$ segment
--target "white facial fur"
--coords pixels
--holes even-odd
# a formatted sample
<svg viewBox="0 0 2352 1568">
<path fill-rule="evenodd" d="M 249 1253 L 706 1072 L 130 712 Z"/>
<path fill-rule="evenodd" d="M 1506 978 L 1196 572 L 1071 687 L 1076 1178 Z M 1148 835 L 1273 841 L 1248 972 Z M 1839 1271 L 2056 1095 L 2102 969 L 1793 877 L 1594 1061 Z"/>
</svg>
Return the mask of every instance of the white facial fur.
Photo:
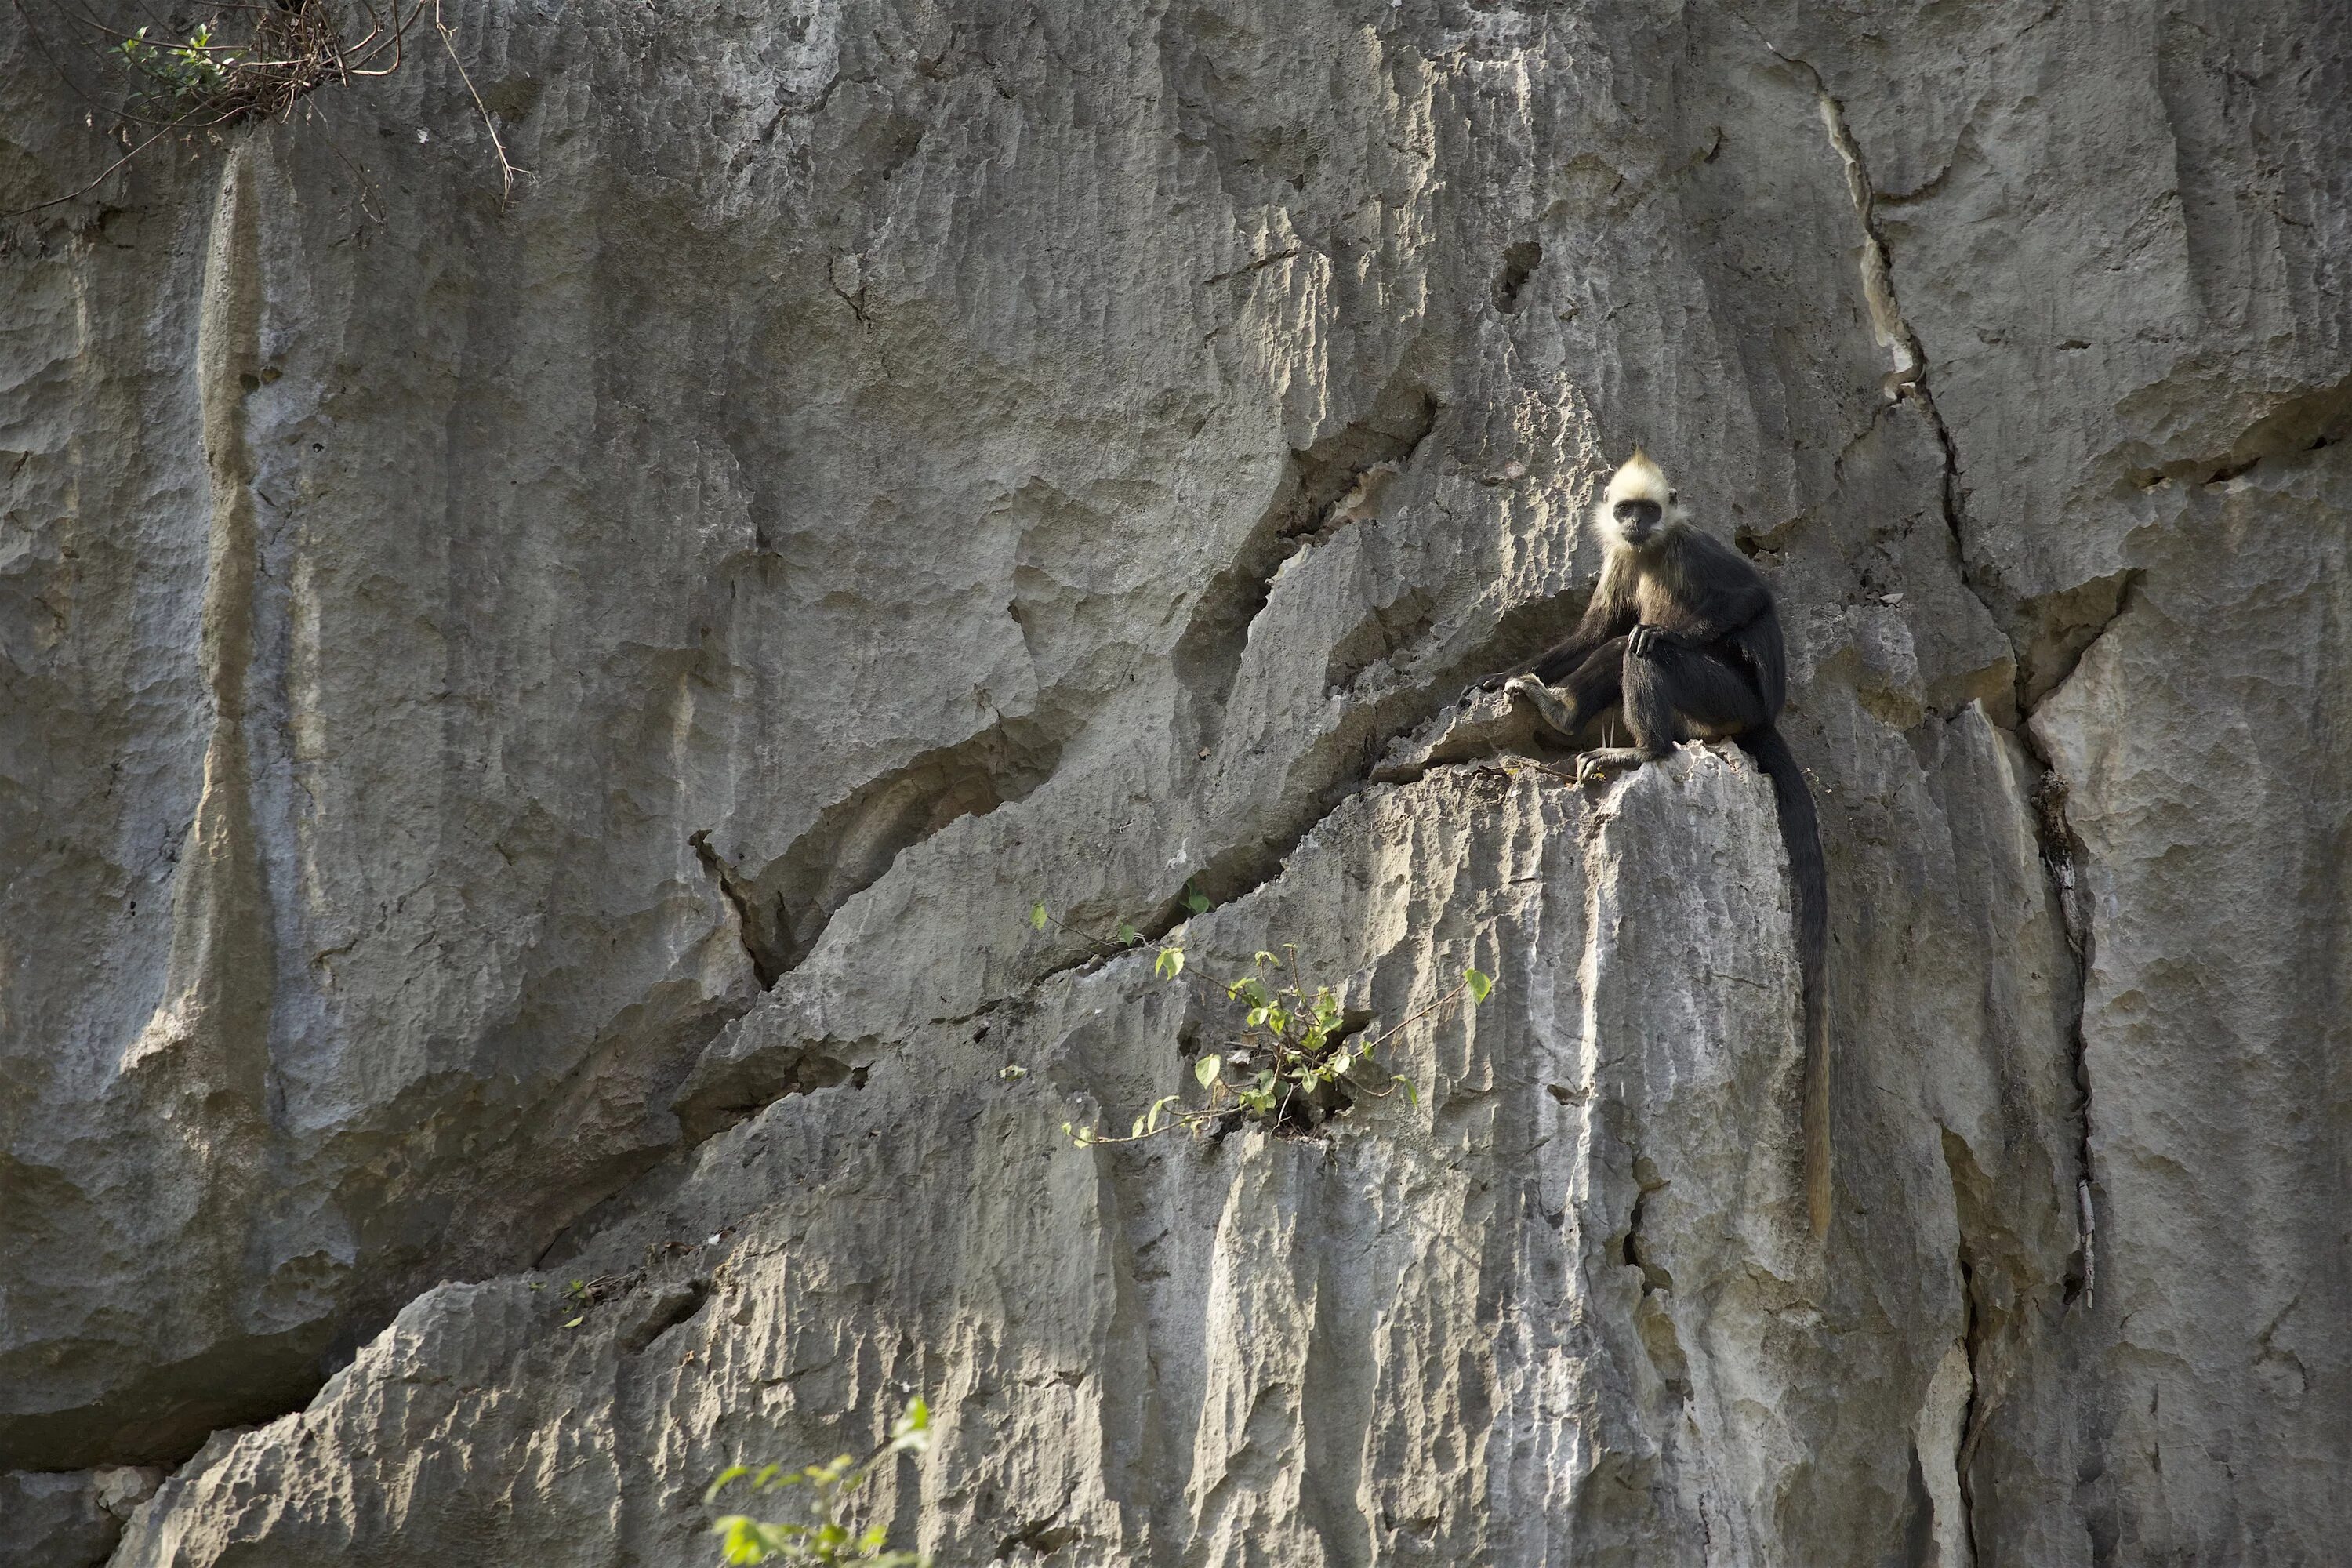
<svg viewBox="0 0 2352 1568">
<path fill-rule="evenodd" d="M 1681 521 L 1683 515 L 1673 489 L 1662 469 L 1643 453 L 1638 450 L 1612 475 L 1595 510 L 1594 527 L 1611 542 L 1624 542 L 1624 537 L 1616 517 L 1616 505 L 1626 500 L 1647 500 L 1660 507 L 1663 524 L 1670 526 Z"/>
</svg>

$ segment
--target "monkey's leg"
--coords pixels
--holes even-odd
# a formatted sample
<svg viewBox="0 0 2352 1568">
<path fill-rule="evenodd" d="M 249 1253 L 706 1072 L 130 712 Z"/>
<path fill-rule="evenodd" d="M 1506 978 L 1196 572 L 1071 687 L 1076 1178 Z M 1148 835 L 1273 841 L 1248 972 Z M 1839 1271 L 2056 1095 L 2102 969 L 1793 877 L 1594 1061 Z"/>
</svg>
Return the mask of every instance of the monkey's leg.
<svg viewBox="0 0 2352 1568">
<path fill-rule="evenodd" d="M 1569 693 L 1576 722 L 1573 727 L 1578 729 L 1606 709 L 1621 701 L 1622 668 L 1629 638 L 1621 635 L 1601 645 L 1568 676 L 1563 685 Z"/>
<path fill-rule="evenodd" d="M 1568 693 L 1566 701 L 1533 674 L 1513 678 L 1506 689 L 1533 705 L 1542 724 L 1564 744 L 1572 744 L 1577 734 L 1595 715 L 1618 703 L 1627 638 L 1620 636 L 1601 646 L 1569 674 L 1558 689 Z"/>
<path fill-rule="evenodd" d="M 1764 701 L 1748 668 L 1715 652 L 1670 647 L 1663 656 L 1645 661 L 1657 671 L 1674 716 L 1675 738 L 1727 738 L 1770 725 L 1777 716 Z"/>
<path fill-rule="evenodd" d="M 1622 662 L 1622 706 L 1637 745 L 1588 752 L 1580 763 L 1580 780 L 1665 758 L 1676 742 L 1689 734 L 1730 735 L 1769 723 L 1771 718 L 1746 671 L 1712 654 L 1660 639 L 1643 639 L 1638 652 L 1630 647 Z"/>
</svg>

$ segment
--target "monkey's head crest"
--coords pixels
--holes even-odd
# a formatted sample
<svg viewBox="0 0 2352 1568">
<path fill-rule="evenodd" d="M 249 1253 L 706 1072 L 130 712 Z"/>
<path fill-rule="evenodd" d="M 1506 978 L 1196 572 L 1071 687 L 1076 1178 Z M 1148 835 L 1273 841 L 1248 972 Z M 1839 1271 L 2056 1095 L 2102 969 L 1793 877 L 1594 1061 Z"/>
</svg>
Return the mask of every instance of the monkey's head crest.
<svg viewBox="0 0 2352 1568">
<path fill-rule="evenodd" d="M 1675 493 L 1663 470 L 1639 448 L 1612 477 L 1595 510 L 1595 526 L 1605 538 L 1638 549 L 1654 542 L 1669 526 L 1679 522 L 1684 515 Z"/>
</svg>

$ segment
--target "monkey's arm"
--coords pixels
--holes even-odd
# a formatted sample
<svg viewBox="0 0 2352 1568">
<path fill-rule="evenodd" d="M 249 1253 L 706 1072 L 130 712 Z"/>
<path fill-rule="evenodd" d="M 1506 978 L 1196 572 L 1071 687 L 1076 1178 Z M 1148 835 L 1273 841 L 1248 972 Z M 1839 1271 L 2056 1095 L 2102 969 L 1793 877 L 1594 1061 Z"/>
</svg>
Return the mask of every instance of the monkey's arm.
<svg viewBox="0 0 2352 1568">
<path fill-rule="evenodd" d="M 1747 667 L 1769 719 L 1777 718 L 1786 699 L 1786 649 L 1771 591 L 1751 563 L 1720 542 L 1706 537 L 1695 549 L 1685 576 L 1696 591 L 1689 595 L 1675 629 L 1689 645 L 1712 650 Z"/>
<path fill-rule="evenodd" d="M 1676 614 L 1670 625 L 1645 625 L 1639 628 L 1644 641 L 1654 638 L 1686 648 L 1706 648 L 1727 639 L 1739 640 L 1757 622 L 1774 617 L 1774 608 L 1768 590 L 1759 584 L 1727 585 L 1675 605 Z"/>
<path fill-rule="evenodd" d="M 1708 535 L 1693 531 L 1684 534 L 1675 575 L 1678 580 L 1669 619 L 1647 631 L 1643 640 L 1657 637 L 1671 644 L 1690 648 L 1707 648 L 1729 639 L 1744 647 L 1759 621 L 1777 625 L 1771 592 L 1753 564 L 1729 546 Z"/>
</svg>

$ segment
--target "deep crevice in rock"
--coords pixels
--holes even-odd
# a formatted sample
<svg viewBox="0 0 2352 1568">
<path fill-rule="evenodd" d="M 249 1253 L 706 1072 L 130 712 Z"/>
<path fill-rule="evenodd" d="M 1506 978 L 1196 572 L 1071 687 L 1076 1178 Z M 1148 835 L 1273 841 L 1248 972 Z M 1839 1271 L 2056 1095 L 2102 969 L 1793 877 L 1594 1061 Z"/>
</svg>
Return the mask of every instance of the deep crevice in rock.
<svg viewBox="0 0 2352 1568">
<path fill-rule="evenodd" d="M 1901 310 L 1895 285 L 1891 252 L 1875 218 L 1876 195 L 1863 151 L 1852 132 L 1843 106 L 1817 68 L 1805 60 L 1784 53 L 1766 40 L 1763 46 L 1777 58 L 1805 72 L 1811 81 L 1825 132 L 1843 168 L 1849 195 L 1863 237 L 1861 270 L 1866 306 L 1877 342 L 1889 355 L 1892 367 L 1884 383 L 1889 401 L 1916 403 L 1939 448 L 1942 459 L 1941 511 L 1952 542 L 1956 568 L 1960 584 L 1984 606 L 1997 626 L 2005 625 L 1991 599 L 1975 579 L 1966 551 L 1965 500 L 1958 447 L 1936 403 L 1924 346 Z"/>
<path fill-rule="evenodd" d="M 1082 1532 L 1074 1526 L 1057 1526 L 1049 1519 L 1028 1521 L 1017 1530 L 1002 1537 L 993 1554 L 993 1561 L 1005 1562 L 1019 1552 L 1032 1553 L 1040 1557 L 1048 1557 L 1080 1540 Z"/>
<path fill-rule="evenodd" d="M 730 865 L 710 846 L 709 829 L 690 833 L 688 841 L 701 864 L 709 872 L 737 917 L 739 940 L 751 966 L 757 983 L 763 990 L 772 987 L 780 973 L 774 952 L 763 950 L 753 939 L 752 894 L 745 889 Z"/>
<path fill-rule="evenodd" d="M 622 1331 L 615 1342 L 622 1355 L 640 1354 L 665 1333 L 697 1316 L 710 1298 L 710 1281 L 698 1278 L 664 1285 L 640 1309 L 637 1317 Z"/>
<path fill-rule="evenodd" d="M 1984 1349 L 1982 1326 L 1977 1306 L 1976 1280 L 1967 1237 L 1964 1230 L 1958 1264 L 1962 1282 L 1962 1348 L 1969 1371 L 1969 1387 L 1961 1419 L 1962 1441 L 1954 1461 L 1962 1522 L 1971 1562 L 1980 1561 L 1976 1528 L 1976 1507 L 1971 1472 L 1974 1454 L 1990 1412 L 1979 1368 Z"/>
<path fill-rule="evenodd" d="M 1526 240 L 1512 244 L 1504 251 L 1499 268 L 1490 289 L 1490 301 L 1498 312 L 1508 315 L 1519 310 L 1523 289 L 1542 258 L 1543 247 L 1538 241 Z"/>
<path fill-rule="evenodd" d="M 1974 1489 L 1971 1475 L 1975 1456 L 2000 1393 L 1990 1379 L 1989 1343 L 1993 1329 L 1981 1236 L 1990 1199 L 1990 1184 L 1964 1141 L 1946 1128 L 1941 1135 L 1959 1239 L 1956 1262 L 1961 1279 L 1962 1348 L 1969 1375 L 1969 1395 L 1962 1411 L 1961 1439 L 1953 1459 L 1970 1560 L 1978 1560 Z"/>
<path fill-rule="evenodd" d="M 1652 1195 L 1668 1184 L 1647 1157 L 1636 1160 L 1634 1170 L 1637 1190 L 1629 1212 L 1626 1229 L 1619 1243 L 1619 1260 L 1622 1265 L 1638 1268 L 1643 1276 L 1643 1293 L 1670 1292 L 1674 1287 L 1671 1273 L 1649 1257 L 1643 1230 L 1646 1207 Z"/>
<path fill-rule="evenodd" d="M 2021 719 L 2030 717 L 2046 697 L 2072 676 L 2084 655 L 2129 607 L 2131 595 L 2146 574 L 2141 569 L 2127 569 L 2055 593 L 2021 602 L 2019 619 L 2032 629 L 2023 646 L 2017 650 L 2017 705 Z"/>
<path fill-rule="evenodd" d="M 752 876 L 728 865 L 698 833 L 695 847 L 734 904 L 759 982 L 766 989 L 807 959 L 835 912 L 887 874 L 899 856 L 966 816 L 982 816 L 1024 797 L 1049 778 L 1059 760 L 1064 735 L 1034 720 L 1003 719 L 963 741 L 928 751 L 866 784 L 824 810 L 779 857 Z"/>
<path fill-rule="evenodd" d="M 2077 1247 L 2067 1266 L 2063 1298 L 2068 1308 L 2095 1309 L 2097 1195 L 2093 1166 L 2094 1095 L 2084 1025 L 2088 979 L 2095 955 L 2094 910 L 2083 878 L 2089 853 L 2066 816 L 2067 784 L 2029 721 L 2045 700 L 2074 673 L 2090 649 L 2133 608 L 2145 570 L 2130 568 L 2020 605 L 2020 619 L 2033 629 L 2017 661 L 2018 721 L 2011 730 L 2040 771 L 2032 799 L 2042 866 L 2059 908 L 2074 969 L 2068 1031 L 2069 1067 L 2076 1093 L 2073 1110 Z M 2326 447 L 2352 419 L 2352 377 L 2332 385 L 2284 401 L 2241 434 L 2225 454 L 2185 458 L 2139 470 L 2132 479 L 2142 489 L 2169 482 L 2221 484 L 2267 459 Z"/>
<path fill-rule="evenodd" d="M 1889 352 L 1893 365 L 1885 384 L 1892 399 L 1916 403 L 1938 447 L 1942 464 L 1940 495 L 1942 515 L 1952 542 L 1956 568 L 1960 582 L 2000 625 L 1992 602 L 1974 580 L 1967 554 L 1961 467 L 1957 444 L 1937 405 L 1924 347 L 1900 308 L 1894 281 L 1891 253 L 1876 223 L 1874 192 L 1864 157 L 1847 123 L 1843 109 L 1811 66 L 1803 65 L 1815 82 L 1824 127 L 1843 164 L 1849 191 L 1864 239 L 1863 269 L 1866 300 L 1880 342 Z"/>
<path fill-rule="evenodd" d="M 307 1406 L 327 1377 L 320 1363 L 331 1326 L 313 1322 L 279 1334 L 241 1336 L 215 1342 L 198 1354 L 79 1407 L 14 1415 L 0 1430 L 0 1468 L 77 1469 L 131 1465 L 180 1466 L 195 1454 L 213 1433 L 224 1427 L 258 1426 Z"/>
<path fill-rule="evenodd" d="M 1401 378 L 1382 389 L 1370 415 L 1306 449 L 1293 449 L 1272 503 L 1249 532 L 1233 561 L 1211 579 L 1171 656 L 1175 672 L 1188 697 L 1195 745 L 1213 749 L 1248 643 L 1252 625 L 1267 602 L 1275 578 L 1289 559 L 1352 522 L 1377 515 L 1382 494 L 1433 429 L 1440 405 L 1432 395 Z"/>
<path fill-rule="evenodd" d="M 1912 1444 L 1902 1533 L 1904 1542 L 1902 1561 L 1906 1568 L 1927 1568 L 1937 1562 L 1934 1550 L 1934 1500 L 1927 1487 L 1924 1464 L 1916 1444 Z"/>
<path fill-rule="evenodd" d="M 1864 237 L 1863 281 L 1874 331 L 1894 363 L 1885 384 L 1891 399 L 1916 402 L 1942 453 L 1941 503 L 1958 578 L 2009 640 L 2016 665 L 2017 716 L 2006 725 L 2031 755 L 2041 774 L 2032 796 L 2042 863 L 2062 915 L 2073 963 L 2070 1048 L 2077 1091 L 2078 1247 L 2068 1271 L 2066 1300 L 2075 1300 L 2077 1279 L 2087 1300 L 2095 1217 L 2091 1175 L 2091 1099 L 2083 1017 L 2091 956 L 2091 920 L 2081 876 L 2086 849 L 2065 818 L 2065 783 L 2025 721 L 2039 700 L 2071 674 L 2086 650 L 2126 608 L 2139 574 L 2129 571 L 2038 601 L 2032 608 L 2050 634 L 2021 649 L 2014 626 L 1972 574 L 1967 551 L 1964 489 L 1958 446 L 1937 405 L 1924 347 L 1899 308 L 1889 250 L 1875 218 L 1875 195 L 1864 157 L 1847 122 L 1843 107 L 1816 67 L 1777 49 L 1767 40 L 1766 48 L 1811 77 L 1826 132 L 1844 168 L 1848 189 Z M 1980 1429 L 1971 1396 L 1971 1431 L 1961 1462 L 1961 1489 L 1972 1542 L 1975 1524 L 1966 1468 Z M 2275 427 L 2282 441 L 2305 434 L 2309 420 L 2288 418 Z M 2339 412 L 2330 406 L 2312 427 L 2326 424 Z"/>
<path fill-rule="evenodd" d="M 2079 1298 L 2086 1310 L 2091 1306 L 2095 1270 L 2095 1196 L 2092 1183 L 2093 1091 L 2087 1058 L 2084 1016 L 2095 937 L 2091 907 L 2083 875 L 2088 851 L 2066 816 L 2068 785 L 2032 728 L 2021 721 L 2012 731 L 2040 772 L 2032 799 L 2042 866 L 2058 908 L 2072 969 L 2067 1026 L 2069 1063 L 2076 1095 L 2073 1109 L 2077 1207 L 2077 1247 L 2067 1267 L 2064 1299 L 2070 1305 Z"/>
<path fill-rule="evenodd" d="M 826 1041 L 804 1045 L 780 1065 L 768 1057 L 749 1058 L 707 1081 L 696 1085 L 675 1107 L 682 1136 L 682 1147 L 690 1148 L 791 1097 L 845 1085 L 854 1090 L 865 1089 L 870 1070 L 866 1065 L 853 1066 L 824 1047 L 841 1043 Z M 840 1047 L 855 1053 L 860 1047 L 879 1050 L 879 1042 L 864 1040 Z"/>
<path fill-rule="evenodd" d="M 2323 448 L 2352 433 L 2352 375 L 2327 386 L 2315 388 L 2284 399 L 2244 429 L 2223 452 L 2146 463 L 2129 472 L 2127 483 L 2130 489 L 2149 489 L 2169 483 L 2190 485 L 2220 485 L 2250 472 L 2265 461 Z"/>
</svg>

